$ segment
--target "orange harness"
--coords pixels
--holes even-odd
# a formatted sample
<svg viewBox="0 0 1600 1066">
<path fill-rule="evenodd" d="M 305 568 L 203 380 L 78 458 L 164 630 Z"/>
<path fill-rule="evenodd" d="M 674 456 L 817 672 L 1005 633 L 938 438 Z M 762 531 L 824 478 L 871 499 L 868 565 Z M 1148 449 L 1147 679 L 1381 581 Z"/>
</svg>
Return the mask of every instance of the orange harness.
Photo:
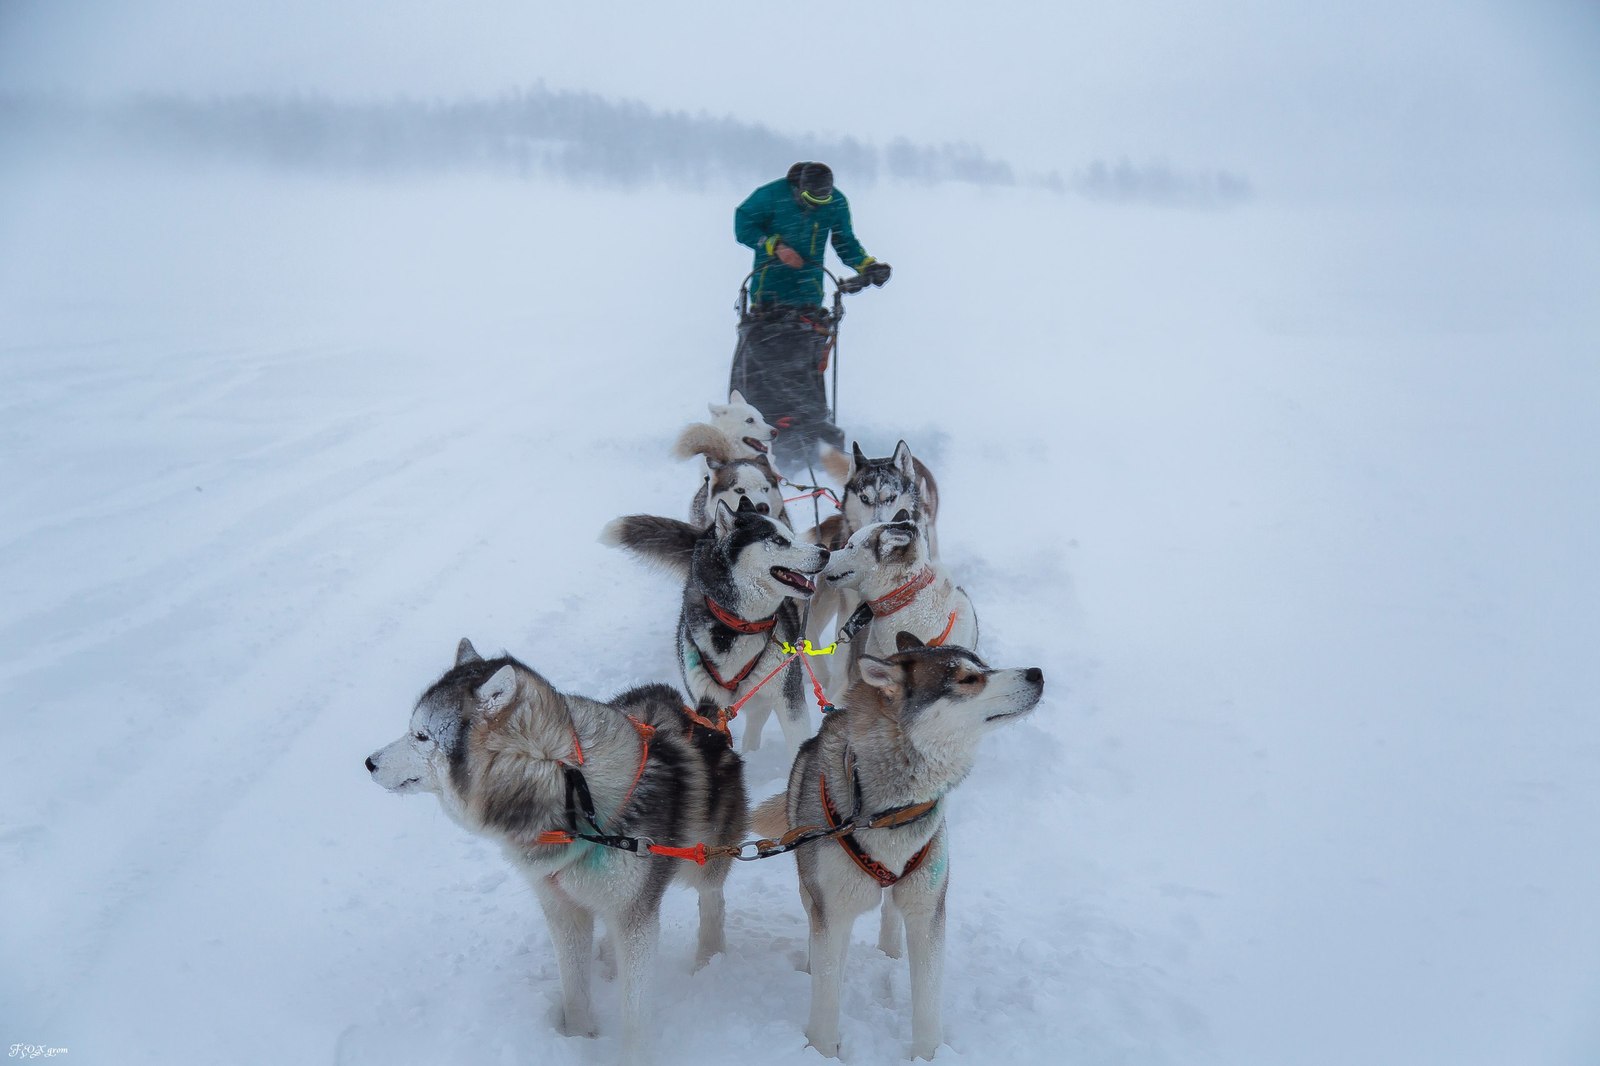
<svg viewBox="0 0 1600 1066">
<path fill-rule="evenodd" d="M 737 632 L 748 634 L 756 634 L 772 630 L 776 623 L 776 614 L 763 620 L 749 621 L 741 618 L 727 611 L 708 596 L 703 600 L 707 608 L 718 622 Z"/>
<path fill-rule="evenodd" d="M 704 599 L 705 605 L 717 622 L 736 632 L 748 635 L 767 633 L 767 640 L 752 659 L 732 678 L 726 679 L 721 676 L 704 653 L 684 631 L 684 638 L 700 660 L 700 665 L 717 685 L 730 692 L 735 692 L 764 654 L 772 638 L 772 632 L 776 623 L 776 615 L 757 621 L 748 621 L 728 612 L 708 596 Z"/>
<path fill-rule="evenodd" d="M 885 617 L 905 608 L 914 600 L 919 592 L 932 584 L 935 579 L 934 571 L 931 567 L 926 569 L 905 583 L 879 598 L 867 602 L 873 617 Z"/>
<path fill-rule="evenodd" d="M 616 811 L 615 817 L 620 817 L 626 811 L 641 780 L 648 763 L 651 743 L 656 733 L 656 728 L 630 715 L 628 719 L 633 726 L 641 741 L 640 760 L 631 783 Z M 532 843 L 541 845 L 570 844 L 576 839 L 573 833 L 565 830 L 548 830 L 540 833 Z M 572 729 L 574 751 L 571 763 L 560 763 L 571 773 L 580 773 L 576 768 L 583 765 L 585 757 L 574 725 Z M 593 811 L 584 811 L 585 815 L 593 821 Z"/>
<path fill-rule="evenodd" d="M 920 592 L 930 586 L 935 579 L 935 573 L 930 567 L 884 596 L 867 602 L 867 606 L 874 618 L 881 618 L 895 613 L 909 606 Z M 952 631 L 958 612 L 953 610 L 949 614 L 945 628 L 937 637 L 925 642 L 926 647 L 941 647 L 948 639 Z"/>
<path fill-rule="evenodd" d="M 833 836 L 857 866 L 882 887 L 889 888 L 918 869 L 926 859 L 932 847 L 933 837 L 910 858 L 901 872 L 897 874 L 870 856 L 851 832 Z M 828 794 L 825 774 L 819 774 L 819 788 L 823 810 L 830 830 L 838 828 L 841 824 L 837 811 Z M 896 820 L 886 825 L 903 825 L 922 817 L 934 808 L 939 801 L 935 800 L 910 806 L 899 811 Z"/>
</svg>

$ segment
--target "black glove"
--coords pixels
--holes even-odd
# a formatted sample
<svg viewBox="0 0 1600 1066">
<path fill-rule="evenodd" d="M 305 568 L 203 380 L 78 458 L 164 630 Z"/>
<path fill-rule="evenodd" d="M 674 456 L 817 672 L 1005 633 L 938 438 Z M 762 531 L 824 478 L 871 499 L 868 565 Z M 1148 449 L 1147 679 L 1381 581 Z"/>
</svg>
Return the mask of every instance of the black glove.
<svg viewBox="0 0 1600 1066">
<path fill-rule="evenodd" d="M 880 287 L 889 280 L 891 273 L 891 267 L 887 262 L 874 261 L 866 266 L 861 272 L 870 284 Z"/>
</svg>

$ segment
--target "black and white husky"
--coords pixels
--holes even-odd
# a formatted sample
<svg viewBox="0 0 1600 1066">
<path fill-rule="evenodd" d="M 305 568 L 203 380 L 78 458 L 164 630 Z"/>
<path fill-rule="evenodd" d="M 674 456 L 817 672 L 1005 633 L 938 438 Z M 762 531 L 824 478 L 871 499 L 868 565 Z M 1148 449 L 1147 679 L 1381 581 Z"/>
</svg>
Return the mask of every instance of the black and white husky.
<svg viewBox="0 0 1600 1066">
<path fill-rule="evenodd" d="M 677 691 L 663 684 L 634 688 L 605 703 L 556 691 L 542 676 L 509 656 L 484 661 L 465 638 L 458 647 L 455 665 L 426 690 L 412 711 L 409 733 L 368 757 L 366 765 L 374 780 L 393 793 L 435 793 L 447 814 L 468 829 L 499 841 L 508 859 L 531 883 L 549 924 L 562 982 L 561 1031 L 569 1035 L 594 1035 L 590 977 L 595 917 L 603 918 L 622 981 L 624 1045 L 636 1057 L 647 1034 L 649 977 L 654 964 L 662 896 L 673 876 L 681 876 L 699 892 L 698 965 L 724 949 L 724 884 L 732 859 L 715 857 L 703 866 L 658 854 L 620 850 L 587 840 L 590 835 L 689 844 L 736 845 L 744 834 L 748 807 L 740 758 L 718 736 L 690 724 Z"/>
<path fill-rule="evenodd" d="M 861 659 L 858 676 L 838 711 L 826 715 L 818 735 L 803 745 L 791 769 L 786 792 L 762 804 L 755 815 L 755 830 L 774 839 L 791 828 L 816 829 L 880 821 L 884 825 L 808 842 L 795 851 L 801 898 L 810 922 L 809 959 L 812 993 L 806 1040 L 826 1057 L 839 1055 L 839 1011 L 842 974 L 853 922 L 888 894 L 905 923 L 912 992 L 912 1056 L 931 1058 L 943 1040 L 940 1016 L 946 893 L 951 869 L 944 821 L 949 794 L 971 770 L 983 735 L 1032 711 L 1041 697 L 1044 677 L 1038 668 L 993 670 L 969 651 L 949 645 L 931 649 L 903 633 L 896 655 Z M 898 956 L 899 926 L 886 900 L 881 948 Z"/>
<path fill-rule="evenodd" d="M 829 553 L 821 547 L 798 542 L 793 531 L 758 511 L 746 497 L 735 510 L 719 502 L 710 527 L 704 530 L 674 519 L 644 515 L 622 517 L 607 525 L 601 541 L 624 548 L 685 578 L 682 608 L 677 629 L 677 646 L 683 679 L 697 714 L 724 730 L 734 714 L 745 715 L 743 751 L 757 750 L 766 719 L 775 708 L 791 754 L 810 733 L 810 717 L 803 689 L 803 667 L 782 649 L 799 641 L 802 634 L 797 601 L 809 598 L 816 589 L 812 578 L 824 568 Z"/>
</svg>

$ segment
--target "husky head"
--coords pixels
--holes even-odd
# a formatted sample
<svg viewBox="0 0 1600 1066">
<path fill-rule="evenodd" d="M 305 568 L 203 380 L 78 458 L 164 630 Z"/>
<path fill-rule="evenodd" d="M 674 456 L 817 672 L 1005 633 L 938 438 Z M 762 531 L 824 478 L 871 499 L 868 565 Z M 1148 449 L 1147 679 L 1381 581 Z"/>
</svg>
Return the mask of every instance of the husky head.
<svg viewBox="0 0 1600 1066">
<path fill-rule="evenodd" d="M 861 589 L 870 584 L 896 584 L 906 575 L 922 568 L 927 563 L 929 552 L 925 532 L 905 509 L 900 509 L 890 521 L 869 524 L 853 533 L 846 545 L 832 552 L 822 575 L 830 584 Z"/>
<path fill-rule="evenodd" d="M 468 824 L 518 831 L 527 829 L 533 791 L 543 785 L 559 806 L 563 783 L 558 764 L 570 754 L 572 730 L 564 699 L 537 674 L 509 656 L 485 661 L 465 637 L 458 645 L 455 665 L 424 692 L 412 712 L 408 733 L 368 757 L 365 764 L 374 781 L 394 794 L 435 793 L 452 819 Z M 543 780 L 529 769 L 532 762 L 544 768 Z M 507 790 L 519 794 L 507 801 Z"/>
<path fill-rule="evenodd" d="M 781 518 L 786 513 L 778 476 L 765 456 L 757 456 L 752 459 L 735 460 L 726 462 L 708 458 L 710 485 L 707 509 L 714 511 L 717 503 L 724 502 L 732 509 L 737 510 L 741 499 L 749 498 L 758 513 Z"/>
<path fill-rule="evenodd" d="M 898 653 L 886 659 L 863 657 L 860 663 L 861 684 L 851 691 L 850 706 L 868 705 L 894 720 L 917 753 L 932 764 L 941 765 L 953 778 L 952 785 L 970 769 L 979 739 L 994 728 L 1029 714 L 1042 696 L 1043 676 L 1038 668 L 993 670 L 969 650 L 952 646 L 926 647 L 913 635 L 902 631 L 897 638 Z"/>
<path fill-rule="evenodd" d="M 711 424 L 731 441 L 741 442 L 747 450 L 746 455 L 766 454 L 777 432 L 755 407 L 746 402 L 739 390 L 732 390 L 727 404 L 714 403 L 707 405 L 712 418 Z"/>
<path fill-rule="evenodd" d="M 712 530 L 712 548 L 725 567 L 723 579 L 729 587 L 708 589 L 714 597 L 728 604 L 770 602 L 785 597 L 808 598 L 816 591 L 812 577 L 822 571 L 830 554 L 819 546 L 798 542 L 793 531 L 770 517 L 758 512 L 748 497 L 743 497 L 735 511 L 722 501 L 717 504 Z"/>
<path fill-rule="evenodd" d="M 900 440 L 891 456 L 871 460 L 865 456 L 857 443 L 852 443 L 852 454 L 841 506 L 849 529 L 856 530 L 876 522 L 889 521 L 901 509 L 907 510 L 913 518 L 920 517 L 920 501 L 917 491 L 917 478 L 912 454 L 905 440 Z"/>
</svg>

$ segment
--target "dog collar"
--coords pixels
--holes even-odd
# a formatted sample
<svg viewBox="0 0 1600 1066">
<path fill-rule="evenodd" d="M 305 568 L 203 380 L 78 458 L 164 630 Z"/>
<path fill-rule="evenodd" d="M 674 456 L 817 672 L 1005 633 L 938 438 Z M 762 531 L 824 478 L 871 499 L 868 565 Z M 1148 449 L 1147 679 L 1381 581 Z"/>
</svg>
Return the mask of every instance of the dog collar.
<svg viewBox="0 0 1600 1066">
<path fill-rule="evenodd" d="M 704 602 L 708 610 L 719 623 L 738 632 L 746 634 L 757 634 L 769 631 L 776 625 L 776 615 L 757 621 L 750 621 L 740 618 L 719 605 L 708 595 Z"/>
<path fill-rule="evenodd" d="M 867 602 L 873 617 L 884 617 L 900 611 L 913 602 L 919 592 L 932 584 L 936 576 L 933 568 L 929 567 L 908 581 L 882 597 Z"/>
</svg>

